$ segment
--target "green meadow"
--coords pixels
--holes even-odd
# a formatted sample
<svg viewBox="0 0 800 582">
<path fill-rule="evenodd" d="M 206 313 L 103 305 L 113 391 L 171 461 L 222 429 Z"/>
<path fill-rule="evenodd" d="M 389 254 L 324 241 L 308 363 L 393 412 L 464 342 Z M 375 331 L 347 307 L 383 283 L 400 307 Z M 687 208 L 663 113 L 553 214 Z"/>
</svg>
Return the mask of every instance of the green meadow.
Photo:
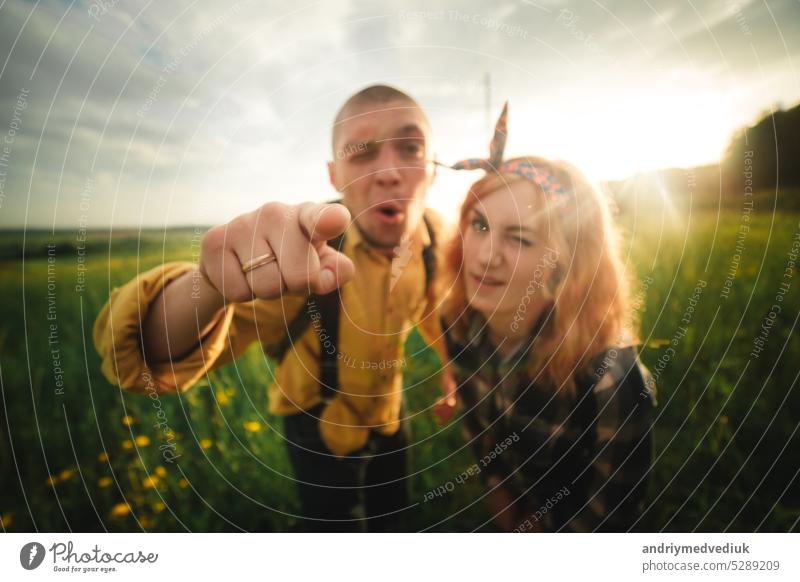
<svg viewBox="0 0 800 582">
<path fill-rule="evenodd" d="M 5 531 L 299 531 L 291 472 L 282 441 L 280 419 L 267 414 L 266 392 L 274 366 L 255 345 L 235 363 L 218 370 L 180 396 L 162 396 L 159 402 L 175 438 L 167 444 L 151 398 L 122 391 L 103 379 L 91 337 L 93 322 L 112 288 L 167 260 L 192 260 L 198 235 L 191 228 L 166 231 L 89 232 L 85 248 L 79 250 L 75 232 L 0 232 L 0 387 L 2 391 L 0 516 Z M 623 235 L 623 255 L 633 274 L 634 317 L 640 324 L 641 358 L 657 378 L 657 406 L 654 427 L 654 451 L 647 508 L 638 528 L 645 531 L 786 531 L 797 528 L 800 511 L 800 438 L 798 434 L 800 342 L 792 338 L 800 309 L 800 278 L 790 264 L 793 241 L 800 231 L 800 214 L 772 212 L 766 199 L 746 219 L 739 208 L 664 211 L 660 206 L 629 208 L 618 219 Z M 428 409 L 438 395 L 438 360 L 415 333 L 406 346 L 405 400 L 410 419 L 411 500 L 419 504 L 408 512 L 409 529 L 436 531 L 492 531 L 480 482 L 474 477 L 434 501 L 424 502 L 425 493 L 451 481 L 474 462 L 463 442 L 457 421 L 443 428 L 435 424 Z M 178 456 L 171 464 L 161 453 L 170 445 Z"/>
</svg>

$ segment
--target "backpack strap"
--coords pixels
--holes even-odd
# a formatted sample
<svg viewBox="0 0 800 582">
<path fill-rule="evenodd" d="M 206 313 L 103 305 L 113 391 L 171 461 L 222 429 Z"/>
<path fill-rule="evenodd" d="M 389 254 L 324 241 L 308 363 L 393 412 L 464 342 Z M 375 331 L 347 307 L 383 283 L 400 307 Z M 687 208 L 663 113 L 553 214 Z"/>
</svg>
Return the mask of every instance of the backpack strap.
<svg viewBox="0 0 800 582">
<path fill-rule="evenodd" d="M 309 301 L 316 300 L 319 310 L 319 332 L 324 332 L 327 336 L 324 342 L 320 340 L 320 392 L 323 400 L 326 401 L 334 398 L 339 390 L 338 372 L 339 346 L 339 329 L 341 300 L 340 287 L 330 293 L 323 295 L 311 295 Z M 343 248 L 344 240 L 344 233 L 335 239 L 328 241 L 328 245 L 338 251 Z"/>
<path fill-rule="evenodd" d="M 425 224 L 430 242 L 430 244 L 423 249 L 422 254 L 425 272 L 426 292 L 430 287 L 436 272 L 436 246 L 437 244 L 435 232 L 427 215 L 423 213 L 423 220 Z"/>
<path fill-rule="evenodd" d="M 319 321 L 319 329 L 326 329 L 331 326 L 324 325 L 332 319 L 326 316 L 330 311 L 328 304 L 331 299 L 322 299 L 335 293 L 338 301 L 338 288 L 335 292 L 325 295 L 310 294 L 305 303 L 286 327 L 287 333 L 279 343 L 273 348 L 269 349 L 266 353 L 278 362 L 282 361 L 289 349 L 305 332 L 314 320 Z M 327 242 L 328 245 L 340 252 L 345 236 L 341 235 Z"/>
</svg>

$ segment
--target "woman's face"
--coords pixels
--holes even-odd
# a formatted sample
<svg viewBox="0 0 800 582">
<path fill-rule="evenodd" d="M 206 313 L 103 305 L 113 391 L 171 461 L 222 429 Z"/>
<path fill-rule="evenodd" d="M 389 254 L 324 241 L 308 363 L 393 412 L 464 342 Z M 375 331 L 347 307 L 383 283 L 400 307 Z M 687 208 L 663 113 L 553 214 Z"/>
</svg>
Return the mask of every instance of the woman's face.
<svg viewBox="0 0 800 582">
<path fill-rule="evenodd" d="M 464 274 L 467 298 L 471 306 L 487 318 L 510 318 L 518 322 L 511 331 L 533 325 L 532 319 L 544 304 L 543 292 L 556 266 L 557 253 L 548 243 L 548 225 L 541 195 L 528 180 L 520 180 L 484 196 L 469 212 L 464 237 Z"/>
</svg>

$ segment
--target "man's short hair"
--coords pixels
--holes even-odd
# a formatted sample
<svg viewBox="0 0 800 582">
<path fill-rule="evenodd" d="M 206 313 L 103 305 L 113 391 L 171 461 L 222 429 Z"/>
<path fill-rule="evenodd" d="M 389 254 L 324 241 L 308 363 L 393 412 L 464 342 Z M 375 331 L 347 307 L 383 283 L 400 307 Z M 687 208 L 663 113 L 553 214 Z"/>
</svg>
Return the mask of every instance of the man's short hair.
<svg viewBox="0 0 800 582">
<path fill-rule="evenodd" d="M 421 110 L 420 106 L 412 97 L 400 90 L 387 85 L 372 85 L 357 92 L 348 99 L 339 110 L 334 121 L 332 135 L 332 142 L 334 149 L 336 146 L 336 141 L 340 124 L 352 115 L 357 110 L 363 107 L 368 106 L 379 105 L 397 101 L 404 102 Z"/>
</svg>

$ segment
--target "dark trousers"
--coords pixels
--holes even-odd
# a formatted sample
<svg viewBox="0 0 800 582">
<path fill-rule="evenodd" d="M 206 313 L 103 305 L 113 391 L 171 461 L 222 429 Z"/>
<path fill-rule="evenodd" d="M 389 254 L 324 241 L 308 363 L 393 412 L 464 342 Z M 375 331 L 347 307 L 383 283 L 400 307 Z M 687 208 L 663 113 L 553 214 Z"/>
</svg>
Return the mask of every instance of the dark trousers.
<svg viewBox="0 0 800 582">
<path fill-rule="evenodd" d="M 284 432 L 290 461 L 294 471 L 304 525 L 308 531 L 393 531 L 402 531 L 408 507 L 406 437 L 403 424 L 395 435 L 385 436 L 371 430 L 367 445 L 361 450 L 341 458 L 334 456 L 325 446 L 319 433 L 319 416 L 325 404 L 321 404 L 307 411 L 284 417 Z"/>
</svg>

